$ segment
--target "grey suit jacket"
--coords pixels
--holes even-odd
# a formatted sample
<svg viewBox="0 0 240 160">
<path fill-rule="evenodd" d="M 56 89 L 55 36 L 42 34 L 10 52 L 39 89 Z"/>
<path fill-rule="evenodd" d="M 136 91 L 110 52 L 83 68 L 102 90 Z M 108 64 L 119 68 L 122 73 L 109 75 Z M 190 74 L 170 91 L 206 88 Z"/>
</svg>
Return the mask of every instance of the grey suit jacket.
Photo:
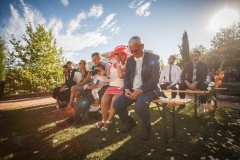
<svg viewBox="0 0 240 160">
<path fill-rule="evenodd" d="M 142 79 L 143 84 L 140 87 L 140 88 L 143 92 L 154 91 L 160 91 L 159 81 L 160 75 L 160 67 L 159 56 L 155 54 L 151 53 L 145 51 L 144 54 L 143 60 L 141 73 Z M 133 85 L 134 75 L 135 77 L 136 62 L 134 58 L 134 56 L 132 56 L 128 58 L 127 63 L 125 75 L 124 80 L 124 89 L 128 89 L 132 91 Z"/>
</svg>

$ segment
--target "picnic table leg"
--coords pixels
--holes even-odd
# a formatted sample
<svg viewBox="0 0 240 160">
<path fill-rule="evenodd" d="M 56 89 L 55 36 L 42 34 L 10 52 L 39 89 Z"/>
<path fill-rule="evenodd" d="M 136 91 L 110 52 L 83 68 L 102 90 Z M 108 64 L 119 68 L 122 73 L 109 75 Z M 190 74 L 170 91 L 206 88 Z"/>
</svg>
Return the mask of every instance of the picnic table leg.
<svg viewBox="0 0 240 160">
<path fill-rule="evenodd" d="M 168 142 L 168 138 L 167 123 L 167 114 L 166 116 L 167 112 L 166 110 L 167 104 L 163 104 L 162 106 L 163 108 L 163 112 L 162 110 L 163 114 L 162 116 L 163 118 L 163 135 L 164 143 L 167 144 Z"/>
<path fill-rule="evenodd" d="M 173 137 L 177 136 L 176 135 L 175 121 L 175 106 L 173 106 L 172 116 L 173 120 Z"/>
<path fill-rule="evenodd" d="M 194 95 L 194 108 L 195 118 L 197 118 L 197 106 L 198 108 L 197 104 L 198 98 L 196 92 Z"/>
</svg>

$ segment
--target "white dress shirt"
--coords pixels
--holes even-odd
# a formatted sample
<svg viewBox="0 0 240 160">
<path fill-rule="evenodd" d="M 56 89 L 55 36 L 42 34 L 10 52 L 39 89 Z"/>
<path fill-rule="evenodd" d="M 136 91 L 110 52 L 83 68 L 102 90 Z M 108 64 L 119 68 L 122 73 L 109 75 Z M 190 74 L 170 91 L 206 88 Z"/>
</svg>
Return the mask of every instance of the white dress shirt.
<svg viewBox="0 0 240 160">
<path fill-rule="evenodd" d="M 172 86 L 178 83 L 180 79 L 181 74 L 181 70 L 180 67 L 174 64 L 171 69 L 171 81 L 173 82 L 169 82 L 169 77 L 170 65 L 167 65 L 161 73 L 159 83 L 160 81 L 160 84 L 163 79 L 165 76 L 165 82 L 167 82 L 171 83 L 171 87 Z"/>
<path fill-rule="evenodd" d="M 134 90 L 139 89 L 142 84 L 143 84 L 142 79 L 141 70 L 142 72 L 142 64 L 144 56 L 144 55 L 143 53 L 142 57 L 136 58 L 134 56 L 134 58 L 136 62 L 135 74 L 133 83 L 133 87 L 132 89 Z"/>
</svg>

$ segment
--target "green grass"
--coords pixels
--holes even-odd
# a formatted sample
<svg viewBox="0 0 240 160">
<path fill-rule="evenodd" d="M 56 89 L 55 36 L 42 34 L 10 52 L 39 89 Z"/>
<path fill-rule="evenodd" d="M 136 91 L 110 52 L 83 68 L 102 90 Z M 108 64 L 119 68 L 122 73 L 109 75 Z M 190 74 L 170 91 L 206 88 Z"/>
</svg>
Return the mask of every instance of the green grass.
<svg viewBox="0 0 240 160">
<path fill-rule="evenodd" d="M 86 114 L 84 124 L 72 126 L 65 128 L 56 127 L 56 122 L 64 118 L 62 114 L 52 106 L 38 106 L 18 109 L 6 110 L 0 113 L 0 124 L 1 128 L 0 133 L 0 159 L 52 159 L 56 160 L 65 159 L 125 159 L 147 159 L 168 160 L 173 157 L 177 160 L 185 159 L 194 160 L 198 160 L 202 157 L 207 157 L 211 155 L 215 158 L 222 159 L 236 160 L 240 158 L 240 121 L 240 110 L 218 106 L 216 111 L 196 119 L 193 117 L 193 105 L 191 104 L 184 109 L 176 113 L 176 126 L 177 136 L 170 141 L 168 145 L 164 144 L 162 138 L 162 120 L 158 111 L 152 103 L 150 111 L 151 111 L 152 130 L 150 140 L 141 142 L 140 137 L 142 129 L 140 120 L 133 110 L 133 107 L 129 107 L 129 110 L 138 124 L 131 132 L 123 134 L 116 132 L 121 130 L 122 125 L 117 115 L 115 116 L 113 124 L 108 132 L 102 132 L 98 129 L 93 128 L 93 125 L 97 120 L 89 119 Z M 168 116 L 169 135 L 172 136 L 172 118 L 170 114 Z M 58 140 L 57 143 L 53 143 L 53 140 Z M 38 150 L 38 154 L 33 152 Z M 151 155 L 146 155 L 151 152 Z"/>
</svg>

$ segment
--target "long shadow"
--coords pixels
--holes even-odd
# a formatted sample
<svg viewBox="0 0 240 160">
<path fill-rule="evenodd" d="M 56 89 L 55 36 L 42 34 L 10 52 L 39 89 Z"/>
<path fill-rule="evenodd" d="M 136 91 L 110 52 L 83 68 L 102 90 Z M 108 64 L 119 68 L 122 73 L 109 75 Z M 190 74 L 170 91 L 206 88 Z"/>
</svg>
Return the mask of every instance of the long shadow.
<svg viewBox="0 0 240 160">
<path fill-rule="evenodd" d="M 53 106 L 39 106 L 24 108 L 16 110 L 8 110 L 3 112 L 0 121 L 1 128 L 0 132 L 1 136 L 0 143 L 0 159 L 88 159 L 168 159 L 173 156 L 177 159 L 199 159 L 203 154 L 208 155 L 212 155 L 219 158 L 220 153 L 224 153 L 223 158 L 234 159 L 235 157 L 230 149 L 222 147 L 220 143 L 225 143 L 224 138 L 229 136 L 228 129 L 239 138 L 240 134 L 234 130 L 238 130 L 233 126 L 227 126 L 220 124 L 228 122 L 223 120 L 221 123 L 214 118 L 215 115 L 206 116 L 196 119 L 185 113 L 192 108 L 186 108 L 184 113 L 181 111 L 176 114 L 176 124 L 177 136 L 166 145 L 162 141 L 162 121 L 159 112 L 155 109 L 150 109 L 153 124 L 150 141 L 140 141 L 141 128 L 141 124 L 140 120 L 136 114 L 132 113 L 138 124 L 131 132 L 123 134 L 117 132 L 122 126 L 120 121 L 116 115 L 114 121 L 109 131 L 103 133 L 98 129 L 93 128 L 93 125 L 96 121 L 85 116 L 86 120 L 85 124 L 76 125 L 65 128 L 56 127 L 55 122 L 64 118 Z M 172 117 L 168 115 L 169 136 L 172 136 L 171 132 L 172 124 Z M 220 151 L 210 149 L 206 146 L 217 147 Z M 221 130 L 222 137 L 218 137 L 219 130 Z M 221 109 L 217 114 L 225 114 Z M 59 142 L 53 143 L 56 138 Z M 201 136 L 203 140 L 199 139 Z M 211 150 L 215 151 L 214 154 Z"/>
</svg>

